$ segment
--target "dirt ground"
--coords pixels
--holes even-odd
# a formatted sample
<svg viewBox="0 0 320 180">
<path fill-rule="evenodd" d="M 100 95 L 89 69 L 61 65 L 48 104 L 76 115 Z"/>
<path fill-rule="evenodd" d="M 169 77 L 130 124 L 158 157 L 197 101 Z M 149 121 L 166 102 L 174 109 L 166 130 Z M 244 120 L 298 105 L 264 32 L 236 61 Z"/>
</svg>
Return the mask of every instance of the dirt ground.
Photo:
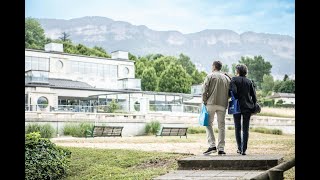
<svg viewBox="0 0 320 180">
<path fill-rule="evenodd" d="M 51 141 L 60 146 L 77 147 L 99 148 L 104 149 L 126 149 L 147 151 L 160 152 L 165 152 L 184 153 L 197 155 L 202 153 L 207 150 L 208 146 L 205 134 L 191 134 L 187 137 L 175 137 L 177 136 L 169 137 L 141 136 L 131 137 L 106 137 L 84 138 L 66 137 L 52 138 Z M 247 154 L 251 153 L 252 154 L 268 154 L 278 153 L 276 149 L 282 149 L 284 145 L 278 143 L 273 145 L 271 144 L 259 143 L 260 140 L 266 141 L 270 140 L 271 141 L 278 139 L 281 143 L 281 139 L 288 140 L 294 137 L 288 136 L 283 136 L 271 135 L 256 133 L 251 133 L 249 139 Z M 229 131 L 226 136 L 225 152 L 229 154 L 236 154 L 236 144 L 233 132 Z M 216 135 L 216 143 L 217 141 L 217 133 Z"/>
</svg>

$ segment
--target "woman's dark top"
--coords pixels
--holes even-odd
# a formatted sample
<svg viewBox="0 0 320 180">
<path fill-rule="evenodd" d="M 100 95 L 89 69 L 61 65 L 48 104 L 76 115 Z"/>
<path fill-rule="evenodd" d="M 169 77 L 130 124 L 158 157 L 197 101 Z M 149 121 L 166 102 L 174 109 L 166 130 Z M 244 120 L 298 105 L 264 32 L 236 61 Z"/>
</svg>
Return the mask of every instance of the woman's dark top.
<svg viewBox="0 0 320 180">
<path fill-rule="evenodd" d="M 241 113 L 250 113 L 253 108 L 254 108 L 254 104 L 255 104 L 257 100 L 256 98 L 256 94 L 255 90 L 253 86 L 253 82 L 245 77 L 243 76 L 232 77 L 230 84 L 230 89 L 233 93 L 236 99 L 238 99 L 240 106 Z"/>
</svg>

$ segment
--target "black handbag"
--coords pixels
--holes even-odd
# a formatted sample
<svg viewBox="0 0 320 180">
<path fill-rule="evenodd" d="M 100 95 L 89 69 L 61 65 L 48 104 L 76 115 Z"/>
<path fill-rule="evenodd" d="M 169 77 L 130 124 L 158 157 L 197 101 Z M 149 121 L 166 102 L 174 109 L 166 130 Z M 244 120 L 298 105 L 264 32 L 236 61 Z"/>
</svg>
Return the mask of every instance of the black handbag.
<svg viewBox="0 0 320 180">
<path fill-rule="evenodd" d="M 257 103 L 255 103 L 253 109 L 252 110 L 252 114 L 256 114 L 261 112 L 261 106 Z"/>
<path fill-rule="evenodd" d="M 251 112 L 253 113 L 251 114 L 256 114 L 261 112 L 261 106 L 257 103 L 255 103 L 253 108 Z M 254 91 L 256 88 L 256 86 L 253 80 L 251 80 Z"/>
</svg>

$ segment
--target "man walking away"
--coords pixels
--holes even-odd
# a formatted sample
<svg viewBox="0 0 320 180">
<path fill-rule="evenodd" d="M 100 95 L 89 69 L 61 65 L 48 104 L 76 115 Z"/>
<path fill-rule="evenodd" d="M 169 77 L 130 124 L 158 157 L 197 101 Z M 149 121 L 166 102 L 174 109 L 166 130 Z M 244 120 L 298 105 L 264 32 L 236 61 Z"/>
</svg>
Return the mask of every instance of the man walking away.
<svg viewBox="0 0 320 180">
<path fill-rule="evenodd" d="M 216 152 L 218 148 L 218 155 L 225 155 L 224 149 L 225 143 L 225 116 L 228 103 L 229 94 L 230 78 L 220 71 L 222 67 L 222 63 L 219 61 L 214 61 L 212 65 L 212 73 L 206 76 L 203 86 L 202 100 L 208 111 L 209 115 L 209 124 L 206 128 L 207 139 L 209 146 L 208 150 L 203 153 L 204 155 L 208 155 Z M 217 147 L 213 130 L 213 123 L 215 114 L 217 114 L 218 130 L 218 144 Z"/>
</svg>

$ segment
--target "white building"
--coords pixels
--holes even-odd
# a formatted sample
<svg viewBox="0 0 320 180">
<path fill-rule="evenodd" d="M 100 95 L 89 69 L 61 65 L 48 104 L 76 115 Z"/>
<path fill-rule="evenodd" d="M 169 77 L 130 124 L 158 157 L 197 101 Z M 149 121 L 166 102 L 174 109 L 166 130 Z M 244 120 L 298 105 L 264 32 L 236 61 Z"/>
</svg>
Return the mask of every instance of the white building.
<svg viewBox="0 0 320 180">
<path fill-rule="evenodd" d="M 274 93 L 268 98 L 274 99 L 276 104 L 279 100 L 282 100 L 283 104 L 293 104 L 294 106 L 295 102 L 295 94 L 293 93 Z"/>
<path fill-rule="evenodd" d="M 26 111 L 68 111 L 85 112 L 104 111 L 113 99 L 121 106 L 121 110 L 126 111 L 143 111 L 156 110 L 171 111 L 175 110 L 179 111 L 183 111 L 184 107 L 182 106 L 183 102 L 193 98 L 192 94 L 151 92 L 141 91 L 141 80 L 135 78 L 135 70 L 134 61 L 128 60 L 128 52 L 122 51 L 115 51 L 111 53 L 112 58 L 104 58 L 63 53 L 63 44 L 52 43 L 45 45 L 45 50 L 25 49 L 25 97 Z"/>
</svg>

